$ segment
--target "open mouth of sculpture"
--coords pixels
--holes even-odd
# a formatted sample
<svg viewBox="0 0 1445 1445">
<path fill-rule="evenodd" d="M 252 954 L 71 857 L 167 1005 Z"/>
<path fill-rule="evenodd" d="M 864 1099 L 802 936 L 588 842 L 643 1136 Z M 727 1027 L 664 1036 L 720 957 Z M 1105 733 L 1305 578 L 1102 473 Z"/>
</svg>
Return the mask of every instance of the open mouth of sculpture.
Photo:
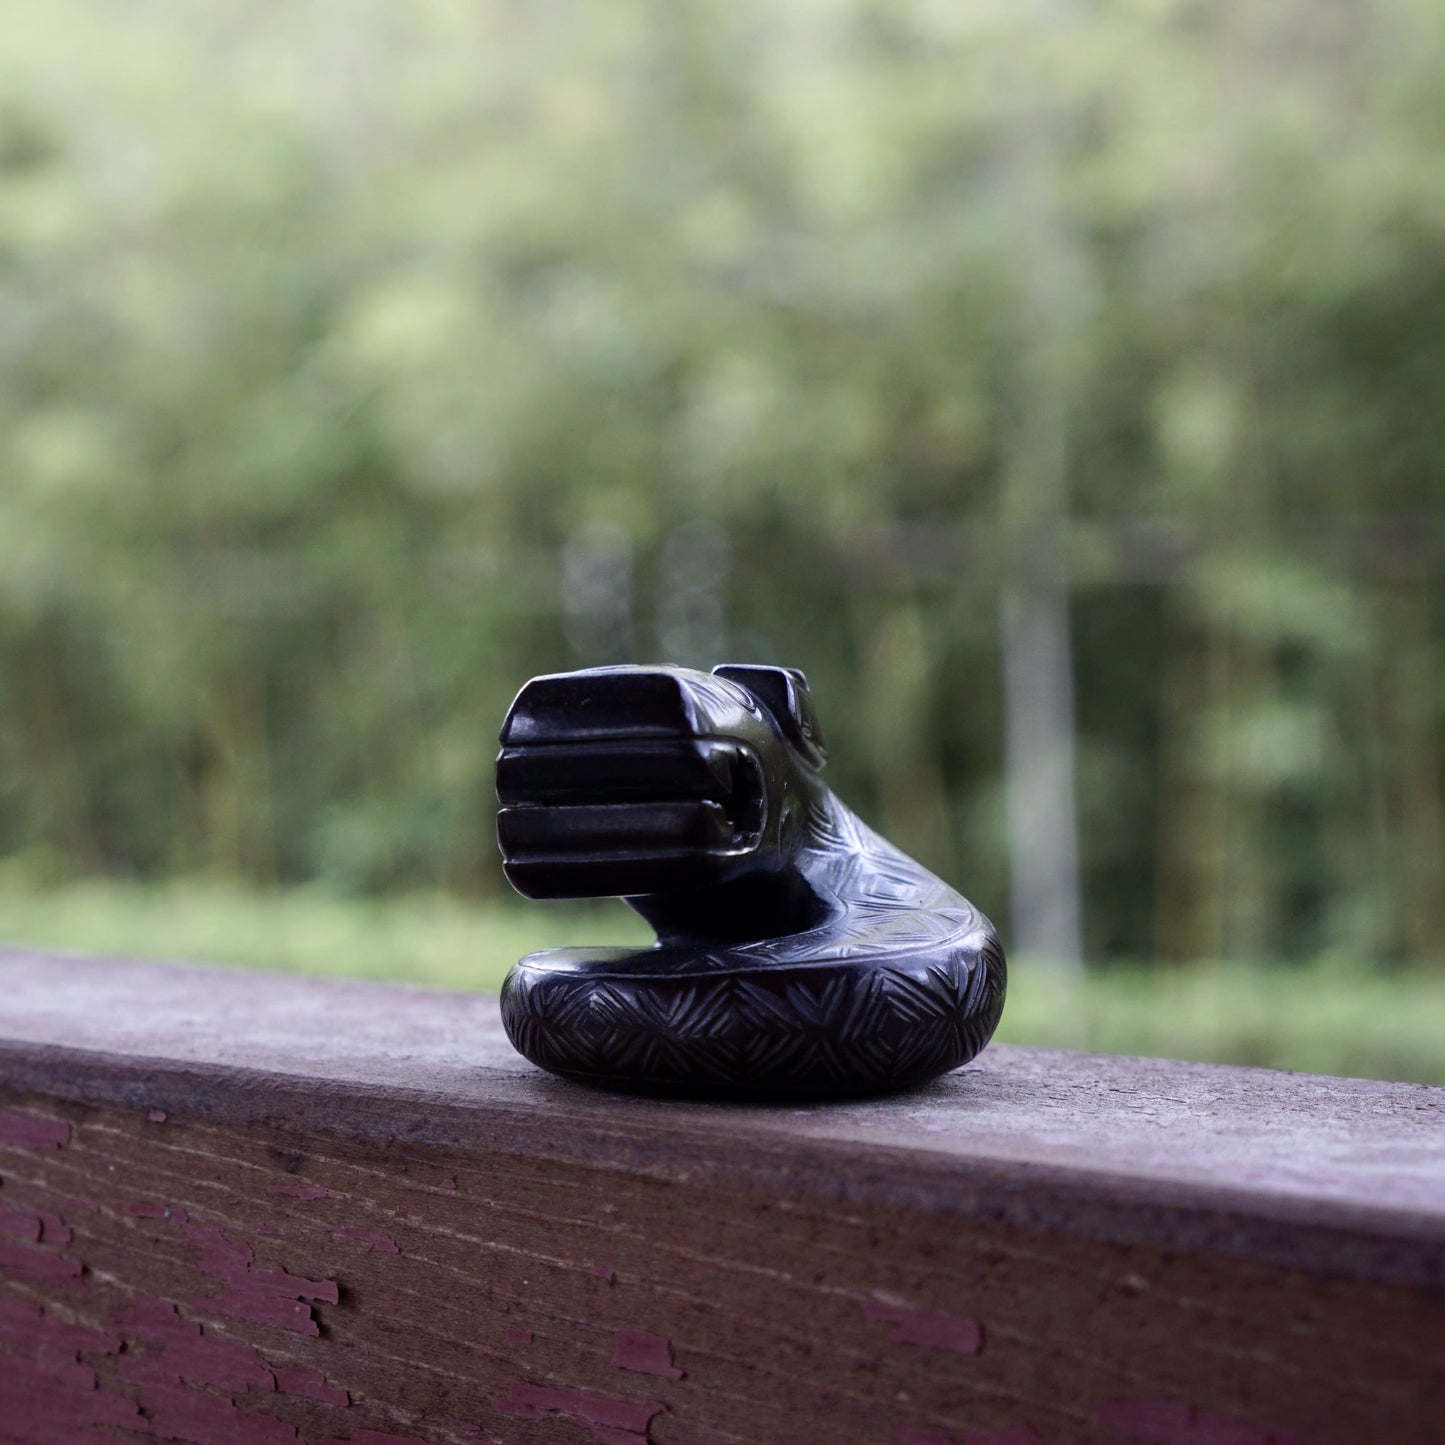
<svg viewBox="0 0 1445 1445">
<path fill-rule="evenodd" d="M 694 865 L 700 884 L 711 880 L 713 863 L 747 854 L 757 847 L 766 821 L 766 790 L 762 764 L 753 749 L 732 739 L 671 739 L 615 737 L 607 740 L 527 744 L 503 749 L 497 765 L 498 837 L 509 878 L 520 887 L 534 886 L 552 897 L 564 890 L 577 896 L 607 894 L 628 864 L 668 864 L 675 880 Z"/>
</svg>

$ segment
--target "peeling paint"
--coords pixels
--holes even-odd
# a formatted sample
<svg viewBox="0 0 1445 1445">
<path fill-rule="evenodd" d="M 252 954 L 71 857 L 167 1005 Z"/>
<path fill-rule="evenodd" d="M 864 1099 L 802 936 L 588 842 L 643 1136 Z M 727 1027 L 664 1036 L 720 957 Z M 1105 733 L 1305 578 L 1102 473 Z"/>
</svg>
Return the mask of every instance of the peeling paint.
<svg viewBox="0 0 1445 1445">
<path fill-rule="evenodd" d="M 228 1242 L 215 1225 L 187 1224 L 186 1237 L 197 1248 L 200 1268 L 227 1286 L 215 1296 L 194 1300 L 194 1308 L 257 1323 L 270 1324 L 316 1336 L 320 1331 L 307 1300 L 338 1304 L 339 1296 L 335 1280 L 311 1280 L 280 1269 L 256 1268 L 250 1245 Z"/>
<path fill-rule="evenodd" d="M 491 1407 L 499 1413 L 530 1421 L 559 1415 L 576 1419 L 593 1428 L 593 1445 L 644 1445 L 651 1420 L 667 1408 L 660 1401 L 637 1401 L 586 1388 L 556 1388 L 513 1380 L 507 1396 L 491 1398 Z"/>
<path fill-rule="evenodd" d="M 0 1295 L 0 1439 L 32 1445 L 76 1445 L 110 1425 L 197 1445 L 300 1445 L 296 1429 L 267 1411 L 264 1400 L 277 1397 L 278 1381 L 256 1345 L 220 1334 L 182 1314 L 173 1302 L 143 1294 L 110 1315 L 116 1334 L 50 1320 L 40 1306 Z M 249 1246 L 230 1243 L 216 1227 L 186 1224 L 186 1237 L 197 1249 L 200 1267 L 227 1286 L 219 1298 L 201 1303 L 222 1313 L 317 1332 L 304 1298 L 337 1299 L 335 1282 L 306 1280 L 281 1270 L 257 1269 Z M 19 1245 L 0 1249 L 0 1273 L 45 1284 L 78 1280 L 81 1263 L 39 1247 Z M 284 1368 L 284 1391 L 345 1409 L 351 1403 L 348 1394 L 305 1366 Z M 114 1356 L 116 1376 L 135 1391 L 135 1399 L 105 1390 L 83 1352 Z M 71 1242 L 71 1232 L 56 1215 L 38 1214 L 28 1231 L 52 1242 Z M 141 1218 L 186 1218 L 184 1210 L 153 1201 L 138 1201 L 131 1212 Z"/>
<path fill-rule="evenodd" d="M 71 1324 L 46 1315 L 41 1305 L 0 1295 L 0 1345 L 25 1346 L 41 1338 L 48 1345 L 73 1354 L 88 1353 L 108 1355 L 118 1353 L 122 1343 L 119 1337 L 88 1326 Z"/>
<path fill-rule="evenodd" d="M 168 1116 L 165 1110 L 157 1108 L 149 1109 L 146 1117 L 149 1122 L 160 1124 L 167 1121 Z"/>
<path fill-rule="evenodd" d="M 7 1439 L 22 1440 L 28 1445 L 75 1445 L 82 1441 L 115 1437 L 97 1433 L 111 1426 L 143 1431 L 148 1427 L 135 1401 L 99 1390 L 94 1367 L 80 1359 L 81 1352 L 113 1356 L 120 1350 L 120 1340 L 100 1331 L 51 1319 L 38 1305 L 0 1297 L 0 1345 L 6 1352 L 0 1375 L 0 1431 Z"/>
<path fill-rule="evenodd" d="M 1231 1416 L 1206 1413 L 1200 1407 L 1183 1402 L 1160 1399 L 1141 1399 L 1130 1401 L 1107 1401 L 1097 1409 L 1100 1420 L 1114 1430 L 1161 1445 L 1299 1445 L 1298 1437 L 1284 1431 Z"/>
<path fill-rule="evenodd" d="M 122 1378 L 134 1384 L 169 1386 L 184 1381 L 234 1392 L 255 1388 L 267 1392 L 275 1389 L 275 1380 L 259 1351 L 252 1345 L 211 1335 L 199 1323 L 182 1317 L 174 1304 L 157 1299 L 145 1299 L 113 1314 L 112 1321 L 125 1332 L 126 1348 L 117 1367 Z"/>
<path fill-rule="evenodd" d="M 73 1242 L 73 1231 L 54 1213 L 42 1212 L 36 1215 L 41 1227 L 41 1241 L 48 1245 L 62 1246 Z"/>
<path fill-rule="evenodd" d="M 491 1433 L 634 1445 L 687 1426 L 685 1415 L 657 1421 L 668 1406 L 611 1392 L 634 1388 L 682 1400 L 697 1393 L 606 1374 L 605 1332 L 615 1333 L 610 1368 L 676 1381 L 685 1379 L 668 1336 L 615 1322 L 629 1315 L 663 1323 L 672 1304 L 654 1287 L 644 1254 L 623 1235 L 610 1245 L 591 1229 L 539 1264 L 531 1222 L 522 1259 L 507 1261 L 505 1288 L 471 1268 L 468 1235 L 433 1248 L 425 1227 L 471 1216 L 464 1203 L 435 1200 L 435 1164 L 419 1156 L 404 1192 L 363 1154 L 304 1163 L 299 1180 L 271 1168 L 254 1137 L 242 1148 L 197 1130 L 197 1145 L 183 1132 L 152 1133 L 134 1102 L 115 1112 L 122 1126 L 76 1125 L 0 1110 L 0 1137 L 14 1144 L 15 1116 L 31 1131 L 21 1148 L 57 1150 L 75 1140 L 70 1153 L 28 1157 L 0 1197 L 0 1445 L 74 1445 L 159 1434 L 198 1445 L 299 1445 L 297 1437 L 339 1445 L 425 1445 L 421 1438 L 349 1426 L 352 1419 L 428 1431 L 433 1445 L 473 1432 L 445 1415 L 491 1394 Z M 985 1324 L 961 1314 L 912 1307 L 917 1296 L 968 1306 L 982 1276 L 900 1265 L 887 1294 L 828 1275 L 827 1255 L 815 1275 L 845 1314 L 829 1346 L 876 1373 L 858 1388 L 894 1445 L 1050 1445 L 1029 1426 L 964 1428 L 974 1400 L 989 1419 L 1028 1414 L 1053 1421 L 1032 1384 L 987 1399 L 968 1385 L 1000 1349 L 992 1324 L 981 1366 L 917 1349 L 978 1355 L 985 1344 Z M 1103 1390 L 1081 1368 L 1069 1390 L 1079 1412 L 1054 1428 L 1148 1445 L 1300 1445 L 1288 1432 L 1176 1400 L 1125 1398 L 1096 1403 Z M 459 1365 L 455 1382 L 418 1384 L 404 1342 L 458 1279 L 477 1294 L 463 1337 L 490 1374 Z M 1271 1400 L 1266 1379 L 1200 1374 L 1197 1397 L 1249 1411 L 1248 1399 Z M 703 1360 L 702 1335 L 683 1332 L 676 1355 L 727 1395 L 729 1361 Z M 469 1176 L 475 1195 L 532 1208 L 533 1179 L 526 1175 L 510 1195 L 478 1166 Z M 405 1224 L 409 1257 L 393 1266 L 369 1255 L 402 1253 L 386 1232 L 340 1225 L 346 1219 Z M 820 1437 L 832 1435 L 830 1417 L 846 1381 L 824 1382 L 813 1409 Z M 205 1224 L 164 1200 L 133 1199 L 146 1186 L 190 1193 Z M 345 1317 L 314 1307 L 339 1300 L 338 1279 L 309 1280 L 283 1266 L 336 1275 L 348 1285 Z M 267 1325 L 315 1336 L 331 1322 L 337 1331 L 315 1347 L 289 1344 Z M 51 1309 L 96 1320 L 100 1330 L 49 1319 L 29 1298 L 47 1296 Z M 564 1360 L 581 1354 L 591 1388 L 571 1387 Z M 614 1253 L 628 1279 L 585 1258 L 598 1247 Z M 770 1384 L 735 1397 L 761 1409 L 775 1403 Z M 55 1191 L 94 1188 L 105 1209 Z M 413 1284 L 418 1285 L 393 1312 L 392 1282 Z M 268 1363 L 272 1349 L 320 1365 Z M 367 1387 L 356 1401 L 328 1375 Z M 588 1292 L 596 1309 L 558 1312 Z M 584 1284 L 589 1273 L 613 1288 L 605 1298 Z M 16 1205 L 17 1196 L 62 1211 L 55 1215 Z M 5 1297 L 6 1270 L 15 1275 L 20 1302 Z M 301 1181 L 309 1173 L 333 1178 L 334 1190 Z M 810 1276 L 799 1268 L 787 1288 L 803 1290 Z M 532 1280 L 518 1298 L 511 1270 Z M 191 1173 L 168 1172 L 183 1151 Z M 897 1366 L 912 1395 L 895 1391 Z M 999 1370 L 1011 1369 L 1012 1350 L 1000 1353 Z M 895 1412 L 916 1415 L 921 1424 L 889 1419 Z M 519 1321 L 543 1321 L 540 1338 Z M 507 1380 L 518 1369 L 543 1380 Z M 1293 1419 L 1294 1396 L 1278 1415 Z M 705 1302 L 710 1282 L 692 1289 Z"/>
<path fill-rule="evenodd" d="M 242 1409 L 225 1396 L 179 1386 L 152 1385 L 143 1395 L 141 1403 L 150 1418 L 153 1432 L 158 1437 L 176 1439 L 198 1445 L 298 1445 L 297 1429 L 271 1415 Z"/>
<path fill-rule="evenodd" d="M 277 1389 L 284 1393 L 303 1397 L 322 1403 L 346 1407 L 350 1405 L 350 1396 L 346 1390 L 331 1384 L 319 1371 L 303 1366 L 272 1366 Z"/>
<path fill-rule="evenodd" d="M 10 1238 L 33 1243 L 41 1242 L 42 1222 L 39 1215 L 16 1207 L 0 1200 L 0 1233 Z"/>
<path fill-rule="evenodd" d="M 33 1149 L 58 1149 L 69 1143 L 71 1135 L 70 1125 L 63 1121 L 17 1110 L 0 1109 L 0 1145 Z"/>
<path fill-rule="evenodd" d="M 616 1331 L 616 1342 L 611 1364 L 616 1368 L 678 1380 L 684 1379 L 685 1372 L 674 1366 L 671 1343 L 667 1338 L 640 1328 L 623 1328 Z"/>
<path fill-rule="evenodd" d="M 960 1353 L 974 1355 L 981 1352 L 983 1345 L 983 1326 L 977 1321 L 968 1317 L 935 1310 L 917 1309 L 887 1303 L 875 1297 L 863 1301 L 864 1315 L 869 1322 L 889 1324 L 891 1339 L 896 1342 L 950 1350 Z"/>
<path fill-rule="evenodd" d="M 0 1243 L 0 1273 L 37 1284 L 70 1285 L 78 1283 L 82 1274 L 82 1266 L 80 1262 L 42 1248 L 29 1245 Z"/>
</svg>

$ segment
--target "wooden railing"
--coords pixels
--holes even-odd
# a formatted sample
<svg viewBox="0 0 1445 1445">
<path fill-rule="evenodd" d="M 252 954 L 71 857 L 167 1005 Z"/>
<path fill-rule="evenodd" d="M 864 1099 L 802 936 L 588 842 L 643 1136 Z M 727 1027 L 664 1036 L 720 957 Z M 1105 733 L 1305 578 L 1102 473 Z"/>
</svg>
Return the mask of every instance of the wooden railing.
<svg viewBox="0 0 1445 1445">
<path fill-rule="evenodd" d="M 107 1440 L 384 1445 L 451 1442 L 878 1445 L 1409 1445 L 1445 1441 L 1445 1089 L 993 1046 L 967 1069 L 910 1095 L 851 1105 L 743 1107 L 604 1096 L 541 1076 L 508 1048 L 489 997 L 10 952 L 0 960 L 0 1443 L 38 1445 Z"/>
</svg>

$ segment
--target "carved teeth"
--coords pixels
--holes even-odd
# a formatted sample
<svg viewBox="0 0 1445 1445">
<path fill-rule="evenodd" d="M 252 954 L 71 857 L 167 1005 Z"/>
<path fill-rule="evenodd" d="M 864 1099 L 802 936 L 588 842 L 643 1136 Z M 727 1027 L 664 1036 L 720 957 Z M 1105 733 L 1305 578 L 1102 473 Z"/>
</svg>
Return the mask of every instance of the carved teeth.
<svg viewBox="0 0 1445 1445">
<path fill-rule="evenodd" d="M 761 768 L 744 745 L 728 740 L 694 739 L 668 741 L 622 738 L 603 742 L 569 743 L 504 748 L 497 762 L 497 792 L 499 801 L 507 805 L 554 803 L 581 804 L 668 799 L 710 798 L 729 804 L 736 779 L 756 776 Z M 749 754 L 747 770 L 740 771 L 741 754 Z"/>
<path fill-rule="evenodd" d="M 603 850 L 611 857 L 692 851 L 729 851 L 738 842 L 730 819 L 720 803 L 709 800 L 559 806 L 529 806 L 506 808 L 498 813 L 498 836 L 508 862 L 534 861 L 544 857 L 585 859 Z"/>
</svg>

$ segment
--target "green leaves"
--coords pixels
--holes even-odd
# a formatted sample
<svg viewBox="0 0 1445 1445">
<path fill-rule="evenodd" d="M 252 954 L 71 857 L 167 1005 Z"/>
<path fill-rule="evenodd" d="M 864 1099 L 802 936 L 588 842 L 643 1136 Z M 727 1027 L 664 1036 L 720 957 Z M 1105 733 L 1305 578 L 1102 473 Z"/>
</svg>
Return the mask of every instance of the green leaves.
<svg viewBox="0 0 1445 1445">
<path fill-rule="evenodd" d="M 1387 817 L 1439 770 L 1418 750 L 1440 722 L 1439 684 L 1402 724 L 1367 702 L 1380 677 L 1438 653 L 1439 458 L 1445 443 L 1445 108 L 1438 83 L 1445 33 L 1429 0 L 1385 0 L 1351 11 L 1144 1 L 1075 8 L 835 1 L 509 8 L 500 4 L 127 6 L 60 0 L 9 19 L 0 135 L 0 683 L 35 703 L 0 715 L 0 853 L 43 841 L 83 868 L 238 867 L 261 876 L 491 888 L 489 734 L 515 684 L 530 673 L 724 640 L 732 655 L 801 663 L 838 709 L 837 786 L 949 866 L 997 866 L 996 590 L 1055 510 L 1083 624 L 1077 630 L 1084 841 L 1098 946 L 1147 952 L 1168 899 L 1228 893 L 1227 850 L 1264 892 L 1257 943 L 1315 907 L 1270 861 L 1288 846 L 1334 898 L 1372 888 L 1388 850 L 1357 816 Z M 578 549 L 609 536 L 616 586 L 581 622 Z M 720 579 L 694 586 L 675 540 L 697 526 L 722 538 Z M 1425 591 L 1407 646 L 1391 599 L 1401 578 Z M 1400 952 L 1398 922 L 1359 935 L 1364 952 Z"/>
</svg>

